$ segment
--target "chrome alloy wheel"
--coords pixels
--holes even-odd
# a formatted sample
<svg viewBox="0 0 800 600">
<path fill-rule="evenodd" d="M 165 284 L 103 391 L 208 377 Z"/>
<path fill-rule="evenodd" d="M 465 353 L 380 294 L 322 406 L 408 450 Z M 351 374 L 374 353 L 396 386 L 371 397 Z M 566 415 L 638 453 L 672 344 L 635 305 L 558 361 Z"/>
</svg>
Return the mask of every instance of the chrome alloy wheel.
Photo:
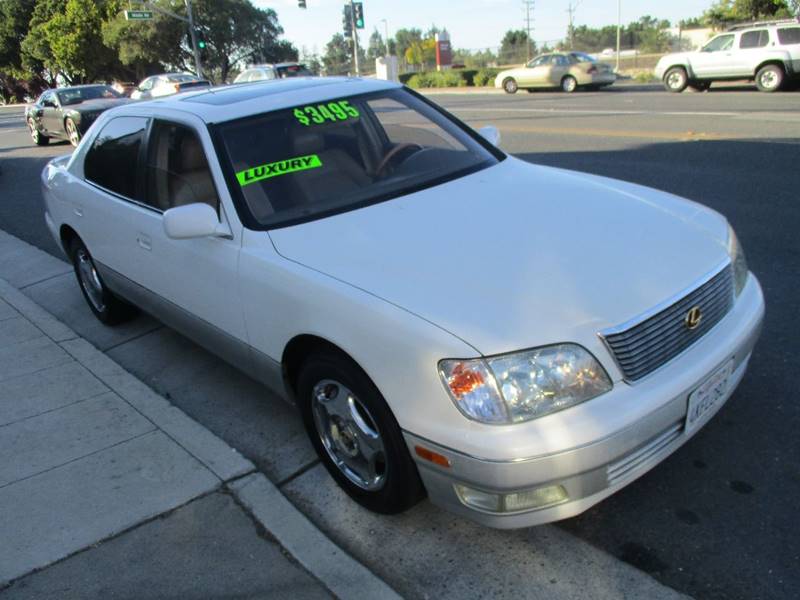
<svg viewBox="0 0 800 600">
<path fill-rule="evenodd" d="M 65 128 L 70 142 L 73 146 L 77 147 L 80 140 L 80 136 L 76 126 L 72 120 L 68 118 L 65 123 Z"/>
<path fill-rule="evenodd" d="M 666 82 L 667 86 L 671 89 L 680 89 L 684 85 L 686 77 L 682 72 L 678 70 L 674 70 L 667 75 Z"/>
<path fill-rule="evenodd" d="M 104 289 L 91 258 L 85 248 L 79 248 L 76 253 L 76 257 L 78 262 L 78 272 L 80 284 L 89 300 L 97 312 L 103 312 L 105 309 L 105 304 L 103 300 L 103 295 Z"/>
<path fill-rule="evenodd" d="M 770 69 L 765 69 L 759 76 L 759 82 L 762 88 L 767 90 L 771 90 L 775 88 L 780 82 L 779 78 L 775 71 Z"/>
<path fill-rule="evenodd" d="M 386 451 L 375 421 L 365 406 L 350 389 L 336 381 L 328 379 L 319 382 L 314 386 L 312 394 L 312 412 L 317 432 L 329 456 L 340 471 L 354 484 L 364 490 L 373 491 L 381 489 L 386 481 L 387 471 Z"/>
</svg>

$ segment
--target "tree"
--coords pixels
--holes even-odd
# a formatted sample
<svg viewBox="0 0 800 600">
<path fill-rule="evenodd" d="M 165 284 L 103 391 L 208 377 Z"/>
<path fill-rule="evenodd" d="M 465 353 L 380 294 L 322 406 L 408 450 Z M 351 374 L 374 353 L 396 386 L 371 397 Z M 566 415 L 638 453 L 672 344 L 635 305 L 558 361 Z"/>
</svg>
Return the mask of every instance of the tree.
<svg viewBox="0 0 800 600">
<path fill-rule="evenodd" d="M 344 75 L 353 71 L 352 64 L 352 54 L 350 49 L 350 45 L 341 33 L 335 33 L 326 46 L 322 61 L 326 75 Z"/>
<path fill-rule="evenodd" d="M 226 81 L 232 66 L 245 63 L 270 62 L 278 62 L 286 60 L 297 60 L 298 52 L 290 42 L 278 39 L 283 32 L 274 9 L 259 9 L 248 0 L 194 0 L 193 6 L 196 22 L 203 30 L 208 47 L 208 59 L 205 67 L 211 77 L 220 81 Z"/>
<path fill-rule="evenodd" d="M 793 0 L 791 9 L 785 0 L 719 0 L 710 8 L 703 13 L 703 20 L 709 25 L 716 26 L 739 21 L 744 21 L 762 18 L 771 18 L 790 17 L 792 13 L 797 14 L 800 2 Z"/>
<path fill-rule="evenodd" d="M 422 30 L 413 28 L 411 29 L 398 29 L 395 33 L 394 37 L 396 46 L 395 51 L 398 56 L 404 57 L 408 48 L 415 42 L 421 42 L 423 38 L 422 35 Z"/>
<path fill-rule="evenodd" d="M 102 23 L 109 3 L 105 1 L 79 0 L 38 0 L 31 17 L 30 28 L 20 45 L 23 66 L 35 72 L 46 72 L 53 84 L 59 74 L 69 83 L 80 83 L 93 80 L 114 70 L 118 63 L 115 53 L 103 44 L 101 32 Z"/>
<path fill-rule="evenodd" d="M 508 30 L 505 34 L 501 42 L 498 59 L 501 64 L 519 63 L 527 61 L 528 51 L 527 45 L 528 39 L 526 30 Z M 534 53 L 533 46 L 530 54 Z"/>
<path fill-rule="evenodd" d="M 429 38 L 419 41 L 415 41 L 407 48 L 404 56 L 405 60 L 408 64 L 419 66 L 423 68 L 427 65 L 432 65 L 436 60 L 436 43 L 434 38 Z"/>
<path fill-rule="evenodd" d="M 376 28 L 374 30 L 369 39 L 367 54 L 367 58 L 373 60 L 383 56 L 387 50 L 383 38 Z"/>
<path fill-rule="evenodd" d="M 193 67 L 193 60 L 188 47 L 185 43 L 185 37 L 187 32 L 185 23 L 173 18 L 156 12 L 153 19 L 142 21 L 127 21 L 122 12 L 118 11 L 103 24 L 102 33 L 104 43 L 115 50 L 121 63 L 132 72 L 130 77 L 138 81 L 151 74 L 167 70 L 186 70 Z M 171 8 L 167 0 L 160 0 L 153 3 L 164 8 Z"/>
</svg>

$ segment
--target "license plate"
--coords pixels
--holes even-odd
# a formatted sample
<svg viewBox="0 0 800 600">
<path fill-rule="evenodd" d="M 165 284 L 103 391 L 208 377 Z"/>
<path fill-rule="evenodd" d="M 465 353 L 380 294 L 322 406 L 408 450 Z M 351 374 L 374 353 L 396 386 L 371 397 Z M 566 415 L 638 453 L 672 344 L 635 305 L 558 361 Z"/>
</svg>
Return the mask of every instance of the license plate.
<svg viewBox="0 0 800 600">
<path fill-rule="evenodd" d="M 730 379 L 733 369 L 733 363 L 731 359 L 728 363 L 714 373 L 689 396 L 685 430 L 689 432 L 702 421 L 702 417 L 711 411 L 725 398 L 729 388 Z"/>
</svg>

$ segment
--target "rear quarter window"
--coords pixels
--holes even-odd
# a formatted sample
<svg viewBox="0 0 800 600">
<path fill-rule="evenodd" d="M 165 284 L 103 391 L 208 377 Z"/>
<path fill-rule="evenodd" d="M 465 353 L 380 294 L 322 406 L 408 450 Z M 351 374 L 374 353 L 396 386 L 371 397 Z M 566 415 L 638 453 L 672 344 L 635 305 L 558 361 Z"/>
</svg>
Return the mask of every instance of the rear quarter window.
<svg viewBox="0 0 800 600">
<path fill-rule="evenodd" d="M 800 27 L 788 27 L 786 28 L 780 28 L 777 30 L 779 43 L 786 45 L 800 44 Z"/>
<path fill-rule="evenodd" d="M 87 180 L 115 193 L 130 199 L 141 200 L 137 189 L 139 154 L 148 119 L 140 117 L 117 117 L 107 123 L 95 138 L 84 162 L 84 175 Z"/>
</svg>

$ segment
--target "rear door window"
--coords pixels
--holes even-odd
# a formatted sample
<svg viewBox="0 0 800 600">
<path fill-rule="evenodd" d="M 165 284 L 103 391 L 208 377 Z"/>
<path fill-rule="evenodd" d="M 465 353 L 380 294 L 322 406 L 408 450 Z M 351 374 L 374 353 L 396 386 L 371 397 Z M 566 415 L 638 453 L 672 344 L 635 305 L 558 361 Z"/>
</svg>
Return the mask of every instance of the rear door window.
<svg viewBox="0 0 800 600">
<path fill-rule="evenodd" d="M 760 30 L 748 31 L 741 35 L 739 48 L 743 49 L 766 47 L 769 42 L 769 32 L 765 28 Z"/>
<path fill-rule="evenodd" d="M 800 44 L 800 27 L 788 27 L 786 28 L 779 28 L 777 31 L 778 35 L 778 39 L 781 44 L 787 45 Z"/>
<path fill-rule="evenodd" d="M 123 197 L 140 201 L 142 196 L 139 184 L 139 154 L 148 120 L 143 117 L 118 117 L 106 123 L 95 139 L 87 154 L 84 164 L 84 176 L 89 181 Z"/>
</svg>

